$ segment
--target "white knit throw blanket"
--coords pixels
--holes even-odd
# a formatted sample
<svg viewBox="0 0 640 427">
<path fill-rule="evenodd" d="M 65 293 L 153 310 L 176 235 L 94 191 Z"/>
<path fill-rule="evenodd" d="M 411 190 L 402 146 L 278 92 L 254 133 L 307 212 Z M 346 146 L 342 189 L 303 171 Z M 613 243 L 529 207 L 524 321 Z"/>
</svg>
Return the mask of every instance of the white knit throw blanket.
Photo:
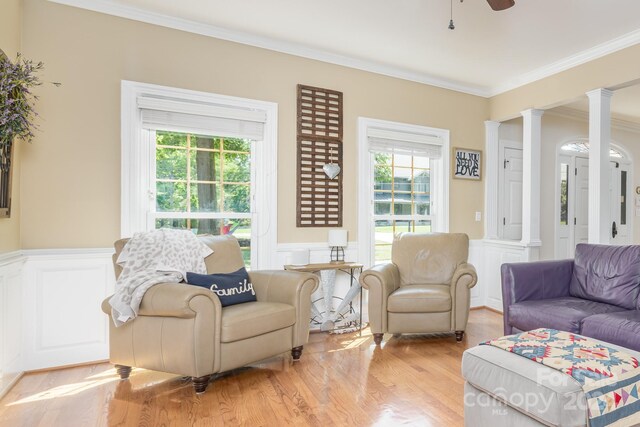
<svg viewBox="0 0 640 427">
<path fill-rule="evenodd" d="M 153 285 L 161 283 L 180 283 L 186 276 L 186 272 L 192 272 L 206 274 L 205 257 L 211 254 L 213 250 L 203 243 L 189 230 L 160 229 L 147 232 L 137 233 L 127 242 L 116 262 L 124 268 L 116 283 L 116 291 L 109 301 L 112 308 L 112 318 L 116 327 L 136 317 L 138 313 L 140 304 L 145 292 Z"/>
</svg>

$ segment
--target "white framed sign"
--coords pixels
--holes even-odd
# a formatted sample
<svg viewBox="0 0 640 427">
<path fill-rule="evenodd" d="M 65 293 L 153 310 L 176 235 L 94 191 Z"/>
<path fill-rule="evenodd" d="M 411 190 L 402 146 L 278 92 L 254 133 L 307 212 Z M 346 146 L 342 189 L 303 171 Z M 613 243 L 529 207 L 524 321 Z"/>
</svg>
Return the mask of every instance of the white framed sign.
<svg viewBox="0 0 640 427">
<path fill-rule="evenodd" d="M 452 169 L 454 178 L 474 180 L 481 180 L 482 155 L 482 151 L 478 150 L 473 150 L 461 148 L 453 148 L 453 165 Z"/>
</svg>

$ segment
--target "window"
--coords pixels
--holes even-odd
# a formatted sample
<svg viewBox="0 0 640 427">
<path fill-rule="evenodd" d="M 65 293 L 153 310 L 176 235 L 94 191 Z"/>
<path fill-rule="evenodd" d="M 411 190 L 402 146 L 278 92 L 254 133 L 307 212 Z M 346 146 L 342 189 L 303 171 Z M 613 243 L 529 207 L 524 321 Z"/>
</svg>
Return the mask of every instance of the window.
<svg viewBox="0 0 640 427">
<path fill-rule="evenodd" d="M 374 215 L 375 229 L 374 240 L 375 254 L 374 259 L 375 263 L 388 262 L 391 258 L 391 245 L 395 234 L 402 232 L 431 232 L 430 209 L 430 195 L 429 191 L 430 177 L 429 158 L 424 157 L 374 152 L 373 156 L 374 178 Z"/>
<path fill-rule="evenodd" d="M 568 184 L 569 168 L 569 164 L 565 163 L 561 163 L 560 166 L 560 225 L 568 225 Z"/>
<path fill-rule="evenodd" d="M 395 235 L 402 232 L 417 232 L 448 231 L 448 131 L 426 127 L 361 118 L 359 124 L 359 137 L 360 145 L 359 164 L 361 172 L 359 198 L 359 241 L 360 260 L 368 265 L 391 261 L 391 246 Z"/>
<path fill-rule="evenodd" d="M 231 234 L 239 240 L 246 266 L 250 268 L 251 258 L 251 160 L 252 142 L 247 139 L 207 136 L 176 132 L 160 131 L 154 132 L 154 139 L 156 143 L 155 156 L 155 175 L 152 180 L 151 192 L 155 194 L 155 208 L 151 212 L 155 228 L 167 227 L 172 228 L 191 229 L 198 234 Z"/>
<path fill-rule="evenodd" d="M 162 227 L 188 229 L 199 234 L 230 234 L 238 238 L 246 265 L 255 269 L 275 268 L 273 255 L 276 251 L 276 142 L 277 106 L 271 103 L 132 82 L 122 81 L 122 234 L 125 238 L 136 232 Z"/>
</svg>

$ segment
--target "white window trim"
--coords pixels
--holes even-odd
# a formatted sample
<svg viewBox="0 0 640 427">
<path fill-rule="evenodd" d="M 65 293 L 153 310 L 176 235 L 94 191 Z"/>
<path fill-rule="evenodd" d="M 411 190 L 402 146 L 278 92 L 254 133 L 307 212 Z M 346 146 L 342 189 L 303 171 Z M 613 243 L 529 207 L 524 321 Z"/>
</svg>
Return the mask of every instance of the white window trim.
<svg viewBox="0 0 640 427">
<path fill-rule="evenodd" d="M 449 130 L 361 117 L 358 120 L 358 168 L 359 172 L 358 191 L 358 261 L 366 265 L 373 265 L 374 259 L 373 237 L 374 233 L 373 222 L 373 196 L 374 174 L 368 145 L 367 128 L 372 127 L 386 129 L 390 131 L 406 132 L 428 136 L 436 135 L 442 140 L 442 158 L 434 161 L 435 163 L 431 177 L 431 188 L 436 190 L 442 196 L 440 201 L 432 200 L 432 213 L 435 217 L 432 223 L 432 230 L 436 232 L 449 232 L 449 183 L 450 161 L 450 134 Z"/>
<path fill-rule="evenodd" d="M 121 84 L 121 237 L 131 237 L 133 233 L 147 229 L 147 214 L 150 210 L 149 178 L 153 165 L 149 164 L 152 157 L 148 151 L 151 144 L 142 140 L 144 133 L 141 124 L 141 113 L 136 101 L 139 95 L 146 94 L 176 98 L 188 101 L 218 104 L 239 108 L 251 109 L 263 112 L 266 116 L 264 127 L 264 140 L 256 143 L 254 151 L 255 173 L 260 179 L 253 180 L 254 210 L 252 214 L 256 227 L 255 231 L 256 241 L 251 243 L 256 255 L 252 260 L 252 268 L 257 269 L 277 268 L 274 257 L 277 247 L 277 137 L 278 107 L 276 103 L 227 96 L 123 80 Z"/>
</svg>

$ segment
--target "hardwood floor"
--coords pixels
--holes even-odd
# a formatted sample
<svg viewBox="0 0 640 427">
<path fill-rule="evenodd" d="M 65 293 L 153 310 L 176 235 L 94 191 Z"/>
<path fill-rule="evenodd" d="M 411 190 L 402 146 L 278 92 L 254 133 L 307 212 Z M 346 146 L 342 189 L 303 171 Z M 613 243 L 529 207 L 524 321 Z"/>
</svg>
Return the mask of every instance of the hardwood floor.
<svg viewBox="0 0 640 427">
<path fill-rule="evenodd" d="M 128 381 L 120 381 L 112 365 L 106 363 L 25 375 L 0 402 L 0 426 L 188 426 L 238 425 L 261 426 L 302 425 L 321 426 L 330 425 L 381 426 L 386 425 L 463 426 L 463 380 L 460 374 L 461 356 L 464 350 L 490 338 L 502 335 L 502 315 L 483 309 L 471 311 L 467 332 L 462 343 L 456 343 L 454 335 L 398 336 L 385 335 L 382 348 L 376 348 L 369 330 L 341 335 L 312 333 L 299 362 L 293 363 L 288 354 L 218 376 L 203 395 L 195 395 L 191 383 L 179 377 L 134 368 Z"/>
</svg>

